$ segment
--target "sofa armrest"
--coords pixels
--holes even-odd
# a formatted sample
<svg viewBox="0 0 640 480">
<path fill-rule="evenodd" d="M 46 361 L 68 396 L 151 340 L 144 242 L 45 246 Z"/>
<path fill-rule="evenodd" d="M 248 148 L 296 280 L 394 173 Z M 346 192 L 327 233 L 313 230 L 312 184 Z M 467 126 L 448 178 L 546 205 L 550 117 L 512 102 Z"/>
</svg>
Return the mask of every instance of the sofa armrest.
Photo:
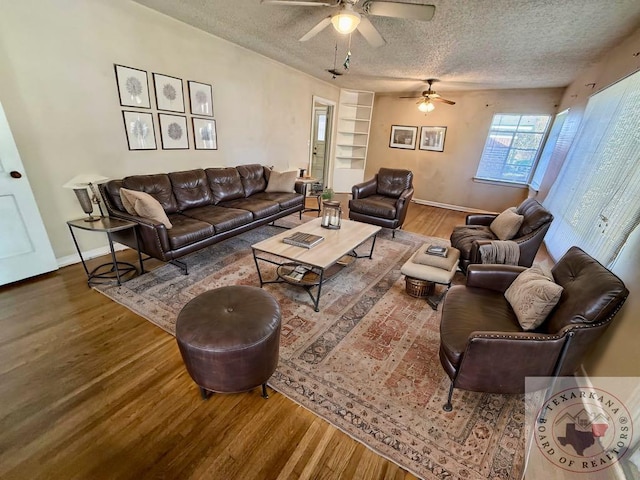
<svg viewBox="0 0 640 480">
<path fill-rule="evenodd" d="M 466 216 L 466 225 L 476 225 L 489 226 L 497 216 L 497 214 L 470 214 Z"/>
<path fill-rule="evenodd" d="M 296 193 L 300 194 L 304 194 L 305 192 L 305 183 L 300 181 L 296 181 L 294 185 L 294 189 Z"/>
<path fill-rule="evenodd" d="M 466 287 L 484 288 L 504 293 L 519 274 L 527 268 L 523 267 L 508 265 L 484 264 L 471 264 L 467 270 L 467 278 Z"/>
<path fill-rule="evenodd" d="M 367 181 L 357 184 L 352 187 L 352 195 L 353 199 L 364 198 L 373 195 L 377 192 L 377 178 L 375 177 Z"/>
<path fill-rule="evenodd" d="M 148 218 L 132 215 L 126 212 L 111 210 L 111 216 L 136 223 L 138 226 L 138 234 L 140 245 L 140 250 L 150 256 L 166 261 L 167 257 L 165 253 L 171 250 L 166 225 Z M 136 248 L 135 244 L 130 245 L 128 241 L 126 244 L 132 248 Z"/>
</svg>

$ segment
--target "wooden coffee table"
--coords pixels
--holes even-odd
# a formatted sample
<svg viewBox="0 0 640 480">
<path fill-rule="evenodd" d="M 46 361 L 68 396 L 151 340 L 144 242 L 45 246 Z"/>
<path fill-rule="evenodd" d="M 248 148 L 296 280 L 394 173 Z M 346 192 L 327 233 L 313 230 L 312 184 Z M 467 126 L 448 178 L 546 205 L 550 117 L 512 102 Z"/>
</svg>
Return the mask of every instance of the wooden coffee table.
<svg viewBox="0 0 640 480">
<path fill-rule="evenodd" d="M 271 283 L 287 283 L 305 288 L 314 303 L 314 310 L 319 311 L 318 305 L 321 293 L 322 284 L 340 271 L 355 259 L 365 257 L 372 258 L 377 233 L 382 229 L 380 227 L 350 220 L 342 220 L 341 229 L 333 230 L 321 227 L 321 217 L 270 238 L 252 245 L 253 254 L 260 281 L 260 286 Z M 284 243 L 283 239 L 297 232 L 309 233 L 324 237 L 323 241 L 309 249 Z M 264 280 L 260 266 L 260 262 L 266 262 L 277 266 L 277 278 L 270 280 Z M 356 253 L 356 249 L 371 238 L 371 246 L 368 254 L 360 255 Z M 301 277 L 295 273 L 296 267 L 300 271 Z M 317 294 L 312 293 L 315 288 Z"/>
</svg>

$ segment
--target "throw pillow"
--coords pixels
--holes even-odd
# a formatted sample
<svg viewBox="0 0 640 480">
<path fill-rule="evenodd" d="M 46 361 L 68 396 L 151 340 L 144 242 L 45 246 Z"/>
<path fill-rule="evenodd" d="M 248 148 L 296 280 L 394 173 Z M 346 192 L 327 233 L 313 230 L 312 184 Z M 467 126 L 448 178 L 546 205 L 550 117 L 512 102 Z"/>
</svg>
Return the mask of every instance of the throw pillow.
<svg viewBox="0 0 640 480">
<path fill-rule="evenodd" d="M 264 192 L 279 192 L 294 193 L 295 182 L 299 172 L 295 171 L 279 172 L 272 170 L 269 177 L 269 182 Z"/>
<path fill-rule="evenodd" d="M 498 215 L 489 226 L 490 230 L 501 240 L 509 240 L 515 236 L 523 222 L 524 216 L 516 213 L 516 207 L 511 207 Z"/>
<path fill-rule="evenodd" d="M 550 271 L 542 266 L 536 265 L 519 274 L 509 288 L 505 291 L 504 295 L 514 311 L 523 330 L 527 331 L 535 329 L 541 325 L 558 302 L 564 288 L 556 284 Z"/>
<path fill-rule="evenodd" d="M 123 205 L 129 214 L 151 219 L 165 225 L 168 230 L 173 227 L 160 203 L 153 197 L 149 193 L 121 188 L 120 193 Z"/>
</svg>

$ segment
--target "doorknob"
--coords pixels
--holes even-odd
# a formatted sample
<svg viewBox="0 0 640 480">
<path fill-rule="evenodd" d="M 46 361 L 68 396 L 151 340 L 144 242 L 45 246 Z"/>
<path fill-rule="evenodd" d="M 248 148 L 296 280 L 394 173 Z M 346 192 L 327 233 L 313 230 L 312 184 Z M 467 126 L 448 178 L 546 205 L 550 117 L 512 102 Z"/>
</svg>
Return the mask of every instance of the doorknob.
<svg viewBox="0 0 640 480">
<path fill-rule="evenodd" d="M 16 171 L 11 171 L 10 174 L 11 177 L 17 179 L 21 178 L 22 176 L 22 174 L 20 172 Z"/>
</svg>

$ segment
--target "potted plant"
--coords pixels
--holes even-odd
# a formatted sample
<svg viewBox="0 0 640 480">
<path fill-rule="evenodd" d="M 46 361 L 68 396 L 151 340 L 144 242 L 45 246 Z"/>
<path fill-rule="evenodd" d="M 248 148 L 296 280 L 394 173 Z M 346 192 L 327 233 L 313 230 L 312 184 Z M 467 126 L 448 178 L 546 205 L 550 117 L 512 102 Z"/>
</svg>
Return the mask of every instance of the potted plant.
<svg viewBox="0 0 640 480">
<path fill-rule="evenodd" d="M 332 200 L 332 199 L 334 195 L 334 191 L 330 188 L 328 187 L 324 189 L 321 195 L 322 200 Z"/>
</svg>

